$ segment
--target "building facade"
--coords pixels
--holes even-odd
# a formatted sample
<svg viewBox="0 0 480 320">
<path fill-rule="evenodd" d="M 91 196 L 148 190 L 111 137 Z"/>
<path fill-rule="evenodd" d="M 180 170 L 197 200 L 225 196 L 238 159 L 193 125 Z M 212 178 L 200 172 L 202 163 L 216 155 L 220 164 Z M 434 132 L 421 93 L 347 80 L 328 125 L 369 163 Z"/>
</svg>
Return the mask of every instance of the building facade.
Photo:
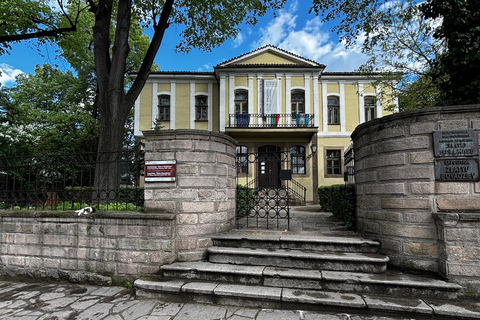
<svg viewBox="0 0 480 320">
<path fill-rule="evenodd" d="M 305 201 L 316 201 L 318 186 L 344 183 L 343 154 L 351 143 L 350 136 L 358 124 L 384 115 L 385 104 L 381 101 L 381 86 L 375 86 L 373 80 L 358 73 L 324 72 L 324 65 L 270 45 L 231 59 L 216 66 L 213 72 L 153 72 L 135 104 L 135 136 L 142 139 L 142 130 L 195 129 L 221 132 L 231 136 L 238 141 L 237 154 L 238 184 L 261 187 L 296 186 L 300 198 L 305 194 Z"/>
</svg>

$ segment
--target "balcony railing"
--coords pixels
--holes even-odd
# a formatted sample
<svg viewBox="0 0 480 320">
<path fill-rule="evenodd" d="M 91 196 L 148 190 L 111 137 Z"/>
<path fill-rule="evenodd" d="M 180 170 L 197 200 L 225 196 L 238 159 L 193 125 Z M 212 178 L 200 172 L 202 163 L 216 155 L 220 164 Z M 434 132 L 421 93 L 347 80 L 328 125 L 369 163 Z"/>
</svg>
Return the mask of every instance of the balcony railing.
<svg viewBox="0 0 480 320">
<path fill-rule="evenodd" d="M 267 114 L 269 115 L 261 114 L 230 114 L 229 119 L 230 119 L 228 128 L 272 128 L 276 127 L 281 128 L 294 128 L 305 127 L 310 128 L 315 127 L 313 114 L 298 114 L 294 115 L 290 114 Z"/>
</svg>

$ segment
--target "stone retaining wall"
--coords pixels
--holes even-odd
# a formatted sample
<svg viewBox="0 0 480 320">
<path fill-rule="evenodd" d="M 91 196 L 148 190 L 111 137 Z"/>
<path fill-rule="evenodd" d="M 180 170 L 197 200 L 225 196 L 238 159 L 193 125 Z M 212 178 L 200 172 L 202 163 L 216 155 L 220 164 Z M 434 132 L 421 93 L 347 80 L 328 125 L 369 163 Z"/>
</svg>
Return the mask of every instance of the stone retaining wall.
<svg viewBox="0 0 480 320">
<path fill-rule="evenodd" d="M 235 166 L 236 154 L 236 141 L 229 136 L 219 133 L 197 130 L 165 130 L 155 131 L 143 131 L 145 139 L 145 161 L 162 161 L 176 160 L 176 182 L 145 182 L 145 208 L 147 212 L 155 212 L 159 210 L 175 214 L 176 220 L 176 246 L 178 251 L 177 256 L 179 261 L 197 261 L 205 257 L 207 248 L 213 244 L 210 238 L 213 234 L 229 231 L 235 227 L 235 206 L 236 172 Z"/>
<path fill-rule="evenodd" d="M 174 182 L 145 182 L 145 213 L 104 213 L 96 212 L 90 215 L 78 217 L 74 212 L 0 212 L 0 274 L 69 279 L 75 281 L 111 281 L 112 277 L 135 278 L 158 273 L 161 265 L 169 264 L 175 261 L 195 261 L 205 257 L 207 248 L 212 244 L 210 237 L 216 233 L 229 231 L 235 227 L 235 198 L 236 178 L 235 161 L 236 141 L 223 134 L 197 130 L 145 131 L 145 161 L 176 161 L 176 176 Z"/>
<path fill-rule="evenodd" d="M 382 244 L 382 251 L 390 257 L 392 264 L 407 269 L 440 273 L 448 278 L 469 278 L 473 281 L 479 281 L 480 267 L 479 261 L 480 243 L 479 215 L 480 209 L 480 182 L 441 182 L 435 180 L 435 168 L 433 146 L 433 130 L 480 129 L 480 105 L 434 108 L 396 114 L 362 124 L 352 133 L 355 155 L 355 178 L 357 194 L 357 227 L 359 232 L 370 238 L 380 240 Z M 445 224 L 445 214 L 449 215 L 462 213 L 456 224 L 449 223 Z"/>
<path fill-rule="evenodd" d="M 160 215 L 155 214 L 127 213 L 118 212 L 112 213 L 96 213 L 82 218 L 71 212 L 14 212 L 1 212 L 0 219 L 0 231 L 1 265 L 3 273 L 13 276 L 25 276 L 53 278 L 84 282 L 108 282 L 115 276 L 127 278 L 137 278 L 143 275 L 158 273 L 160 265 L 173 262 L 176 258 L 176 252 L 174 236 L 175 229 L 174 216 L 166 214 Z"/>
</svg>

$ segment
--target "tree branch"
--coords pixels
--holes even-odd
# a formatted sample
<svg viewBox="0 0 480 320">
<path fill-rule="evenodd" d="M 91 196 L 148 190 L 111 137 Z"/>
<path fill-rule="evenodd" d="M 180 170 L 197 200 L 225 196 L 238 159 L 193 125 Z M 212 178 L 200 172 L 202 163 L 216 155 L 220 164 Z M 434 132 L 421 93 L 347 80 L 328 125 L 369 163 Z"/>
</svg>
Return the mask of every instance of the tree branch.
<svg viewBox="0 0 480 320">
<path fill-rule="evenodd" d="M 150 73 L 153 62 L 162 42 L 165 31 L 169 25 L 168 21 L 173 7 L 174 0 L 166 0 L 162 10 L 158 24 L 154 27 L 154 33 L 152 40 L 143 60 L 142 64 L 138 72 L 136 79 L 127 93 L 125 102 L 126 102 L 125 108 L 129 110 L 132 106 L 139 95 Z"/>
<path fill-rule="evenodd" d="M 19 34 L 4 36 L 0 36 L 0 43 L 15 41 L 26 40 L 36 38 L 49 37 L 54 36 L 52 37 L 57 37 L 61 34 L 69 32 L 74 32 L 77 30 L 76 25 L 73 25 L 73 26 L 65 28 L 60 28 L 49 30 L 45 30 L 31 33 L 23 34 Z"/>
</svg>

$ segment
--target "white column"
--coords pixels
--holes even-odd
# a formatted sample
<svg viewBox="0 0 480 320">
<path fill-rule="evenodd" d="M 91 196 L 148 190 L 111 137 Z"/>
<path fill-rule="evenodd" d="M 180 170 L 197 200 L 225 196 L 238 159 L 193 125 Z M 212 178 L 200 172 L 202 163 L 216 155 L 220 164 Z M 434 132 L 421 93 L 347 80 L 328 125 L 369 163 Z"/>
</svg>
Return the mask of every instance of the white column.
<svg viewBox="0 0 480 320">
<path fill-rule="evenodd" d="M 345 133 L 346 131 L 346 115 L 345 96 L 345 92 L 344 83 L 342 82 L 339 83 L 340 91 L 340 123 L 341 133 Z"/>
<path fill-rule="evenodd" d="M 292 122 L 292 120 L 290 116 L 292 111 L 291 108 L 291 77 L 290 75 L 286 75 L 285 91 L 286 93 L 286 109 L 287 117 L 288 121 L 287 124 L 291 124 Z"/>
<path fill-rule="evenodd" d="M 363 83 L 359 83 L 358 88 L 358 94 L 359 112 L 359 120 L 360 124 L 365 122 L 365 117 L 364 98 L 364 87 Z"/>
<path fill-rule="evenodd" d="M 195 129 L 195 83 L 194 81 L 190 81 L 190 129 Z"/>
<path fill-rule="evenodd" d="M 209 82 L 211 83 L 208 83 L 208 129 L 209 131 L 213 131 L 213 83 Z"/>
<path fill-rule="evenodd" d="M 136 99 L 134 108 L 134 135 L 137 136 L 142 136 L 142 132 L 140 130 L 140 96 Z"/>
<path fill-rule="evenodd" d="M 158 83 L 154 82 L 153 84 L 152 82 L 152 117 L 150 125 L 153 127 L 158 115 Z"/>
<path fill-rule="evenodd" d="M 226 87 L 226 80 L 224 75 L 220 75 L 220 94 L 219 101 L 220 99 L 219 112 L 219 120 L 220 132 L 225 132 L 225 121 L 226 101 L 226 91 L 225 93 Z"/>
<path fill-rule="evenodd" d="M 313 96 L 314 102 L 313 100 L 314 108 L 314 126 L 320 126 L 320 121 L 319 123 L 320 115 L 319 96 L 319 90 L 318 85 L 319 87 L 319 82 L 317 77 L 314 77 L 313 80 L 313 90 L 314 98 Z"/>
<path fill-rule="evenodd" d="M 378 85 L 376 87 L 376 110 L 377 118 L 381 118 L 383 115 L 383 111 L 381 97 L 381 87 L 382 86 Z"/>
<path fill-rule="evenodd" d="M 175 82 L 171 82 L 171 88 L 170 93 L 171 91 L 170 102 L 170 129 L 174 130 L 175 129 L 176 109 L 175 107 L 176 103 L 176 84 Z"/>
<path fill-rule="evenodd" d="M 234 100 L 235 96 L 234 89 L 234 84 L 235 80 L 234 76 L 230 76 L 229 79 L 229 114 L 234 114 L 235 112 Z"/>
<path fill-rule="evenodd" d="M 254 112 L 254 107 L 253 103 L 254 99 L 253 94 L 254 90 L 253 89 L 253 75 L 248 75 L 248 112 L 249 114 L 253 114 Z"/>
<path fill-rule="evenodd" d="M 324 133 L 328 132 L 328 98 L 327 83 L 322 82 L 322 97 L 323 105 L 322 103 L 323 113 L 323 131 Z"/>
<path fill-rule="evenodd" d="M 262 108 L 263 106 L 263 89 L 262 84 L 263 78 L 261 74 L 259 75 L 257 75 L 257 95 L 258 93 L 257 102 L 257 112 L 258 114 L 262 114 L 264 112 Z M 263 118 L 261 117 L 257 120 L 259 125 L 263 125 Z"/>
<path fill-rule="evenodd" d="M 282 112 L 282 92 L 281 79 L 281 75 L 276 75 L 277 79 L 277 84 L 278 82 L 277 89 L 278 87 L 277 94 L 277 100 L 278 102 L 277 111 L 280 115 Z M 286 124 L 285 119 L 280 118 L 280 120 L 279 124 Z"/>
<path fill-rule="evenodd" d="M 305 87 L 304 85 L 305 91 L 305 113 L 310 114 L 311 112 L 310 98 L 311 94 L 310 85 L 310 77 L 309 75 L 305 75 L 304 81 Z"/>
</svg>

